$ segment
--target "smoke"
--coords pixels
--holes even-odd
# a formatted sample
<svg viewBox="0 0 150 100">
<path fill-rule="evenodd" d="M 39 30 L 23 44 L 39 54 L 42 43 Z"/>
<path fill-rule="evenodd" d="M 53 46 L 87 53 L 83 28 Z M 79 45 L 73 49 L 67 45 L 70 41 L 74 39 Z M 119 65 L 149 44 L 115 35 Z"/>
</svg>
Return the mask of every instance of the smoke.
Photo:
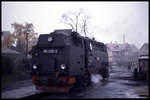
<svg viewBox="0 0 150 100">
<path fill-rule="evenodd" d="M 91 74 L 91 81 L 94 83 L 99 83 L 102 78 L 99 74 Z"/>
</svg>

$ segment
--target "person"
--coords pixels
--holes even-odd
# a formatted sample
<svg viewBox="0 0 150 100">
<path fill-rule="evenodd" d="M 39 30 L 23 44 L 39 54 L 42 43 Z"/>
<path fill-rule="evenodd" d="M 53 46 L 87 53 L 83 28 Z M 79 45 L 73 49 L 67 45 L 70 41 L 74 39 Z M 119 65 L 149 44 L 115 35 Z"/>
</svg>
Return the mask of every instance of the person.
<svg viewBox="0 0 150 100">
<path fill-rule="evenodd" d="M 138 73 L 137 68 L 135 68 L 133 73 L 133 77 L 136 81 Z"/>
<path fill-rule="evenodd" d="M 129 64 L 128 67 L 128 73 L 131 69 L 131 66 Z"/>
<path fill-rule="evenodd" d="M 146 72 L 145 74 L 140 66 L 139 71 L 139 77 L 140 75 L 139 79 L 141 80 L 145 80 L 146 78 Z"/>
</svg>

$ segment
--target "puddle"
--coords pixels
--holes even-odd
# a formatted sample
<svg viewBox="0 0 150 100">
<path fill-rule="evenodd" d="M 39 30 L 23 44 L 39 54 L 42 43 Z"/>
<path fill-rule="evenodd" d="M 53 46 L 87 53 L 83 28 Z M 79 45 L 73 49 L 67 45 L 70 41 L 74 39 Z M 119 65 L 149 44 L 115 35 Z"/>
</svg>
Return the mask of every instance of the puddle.
<svg viewBox="0 0 150 100">
<path fill-rule="evenodd" d="M 143 85 L 136 83 L 131 83 L 127 82 L 129 83 L 120 83 L 122 84 L 130 86 L 136 86 L 134 87 L 141 86 Z"/>
</svg>

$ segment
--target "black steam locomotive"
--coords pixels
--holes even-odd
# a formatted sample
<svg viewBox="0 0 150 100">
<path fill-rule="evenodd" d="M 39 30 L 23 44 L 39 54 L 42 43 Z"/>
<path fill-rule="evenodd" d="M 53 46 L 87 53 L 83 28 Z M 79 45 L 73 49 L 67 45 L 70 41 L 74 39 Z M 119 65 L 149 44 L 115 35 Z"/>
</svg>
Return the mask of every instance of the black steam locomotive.
<svg viewBox="0 0 150 100">
<path fill-rule="evenodd" d="M 35 86 L 36 84 L 36 88 L 41 90 L 45 90 L 57 92 L 66 92 L 70 90 L 72 88 L 79 85 L 84 86 L 86 86 L 90 84 L 91 80 L 91 73 L 96 73 L 101 74 L 101 75 L 104 79 L 109 77 L 108 66 L 108 56 L 107 52 L 106 47 L 104 43 L 98 42 L 93 39 L 90 39 L 87 37 L 80 36 L 77 32 L 73 32 L 69 29 L 64 29 L 66 30 L 53 30 L 55 31 L 49 34 L 44 34 L 40 35 L 37 44 L 32 49 L 32 81 Z"/>
</svg>

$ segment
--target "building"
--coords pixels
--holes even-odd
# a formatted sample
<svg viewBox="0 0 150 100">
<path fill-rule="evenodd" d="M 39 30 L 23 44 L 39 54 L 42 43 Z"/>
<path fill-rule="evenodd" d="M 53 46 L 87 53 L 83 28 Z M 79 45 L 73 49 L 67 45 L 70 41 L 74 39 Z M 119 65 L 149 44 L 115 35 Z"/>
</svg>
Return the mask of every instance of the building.
<svg viewBox="0 0 150 100">
<path fill-rule="evenodd" d="M 124 43 L 120 44 L 116 43 L 109 43 L 108 45 L 107 43 L 107 48 L 109 59 L 109 63 L 113 65 L 116 64 L 114 65 L 118 64 L 116 65 L 122 65 L 126 64 L 131 63 L 137 64 L 138 60 L 138 50 L 136 46 L 132 44 Z"/>
<path fill-rule="evenodd" d="M 140 49 L 139 52 L 138 56 L 139 54 L 139 56 L 148 55 L 149 54 L 148 47 L 149 49 L 148 43 L 144 43 Z"/>
<path fill-rule="evenodd" d="M 148 63 L 149 59 L 149 50 L 148 52 L 149 48 L 148 50 L 149 46 L 148 43 L 144 43 L 142 47 L 141 47 L 139 51 L 139 56 L 138 54 L 139 58 L 138 56 L 139 68 L 138 66 L 139 75 L 142 76 L 144 77 L 141 77 L 141 79 L 148 80 L 149 74 L 149 61 Z M 144 73 L 142 75 L 140 73 Z"/>
<path fill-rule="evenodd" d="M 111 44 L 107 44 L 107 48 L 109 59 L 109 63 L 115 65 L 119 60 L 120 62 L 121 58 L 122 53 L 120 48 L 118 44 L 110 43 Z"/>
</svg>

